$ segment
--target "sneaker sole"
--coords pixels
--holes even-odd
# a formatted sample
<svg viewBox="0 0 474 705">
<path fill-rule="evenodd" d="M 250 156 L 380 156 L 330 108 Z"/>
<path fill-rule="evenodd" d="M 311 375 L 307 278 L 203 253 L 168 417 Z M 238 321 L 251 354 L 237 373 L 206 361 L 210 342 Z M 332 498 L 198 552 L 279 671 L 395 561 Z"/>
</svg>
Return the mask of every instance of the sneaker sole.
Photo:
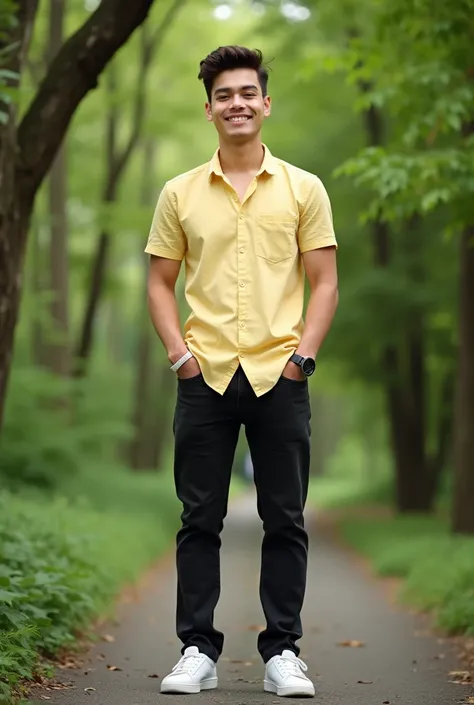
<svg viewBox="0 0 474 705">
<path fill-rule="evenodd" d="M 182 685 L 176 684 L 168 686 L 162 686 L 160 691 L 161 693 L 178 694 L 194 694 L 198 693 L 202 690 L 209 690 L 217 688 L 218 682 L 218 677 L 214 677 L 205 680 L 197 684 L 184 684 Z"/>
<path fill-rule="evenodd" d="M 272 693 L 282 697 L 315 697 L 315 690 L 313 685 L 296 687 L 288 686 L 279 687 L 274 683 L 268 680 L 264 680 L 264 691 Z"/>
</svg>

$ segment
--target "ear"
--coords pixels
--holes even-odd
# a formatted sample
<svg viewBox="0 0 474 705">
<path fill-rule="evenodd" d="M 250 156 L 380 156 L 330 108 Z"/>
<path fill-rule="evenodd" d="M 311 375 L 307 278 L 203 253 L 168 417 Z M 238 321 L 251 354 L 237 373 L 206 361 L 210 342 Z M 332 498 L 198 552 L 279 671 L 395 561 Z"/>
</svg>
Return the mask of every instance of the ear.
<svg viewBox="0 0 474 705">
<path fill-rule="evenodd" d="M 263 99 L 264 105 L 264 115 L 265 117 L 269 117 L 271 113 L 271 99 L 268 95 Z"/>
<path fill-rule="evenodd" d="M 213 121 L 211 104 L 207 102 L 205 104 L 205 111 L 207 120 L 211 122 Z"/>
</svg>

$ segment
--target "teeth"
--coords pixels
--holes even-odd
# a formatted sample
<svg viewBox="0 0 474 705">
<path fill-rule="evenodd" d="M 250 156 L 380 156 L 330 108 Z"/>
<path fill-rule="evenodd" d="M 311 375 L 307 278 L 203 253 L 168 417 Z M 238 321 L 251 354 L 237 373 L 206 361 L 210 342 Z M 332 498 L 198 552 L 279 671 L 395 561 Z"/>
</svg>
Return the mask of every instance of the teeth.
<svg viewBox="0 0 474 705">
<path fill-rule="evenodd" d="M 229 121 L 236 122 L 241 122 L 245 121 L 249 119 L 247 116 L 242 116 L 244 117 L 233 117 L 229 118 Z"/>
</svg>

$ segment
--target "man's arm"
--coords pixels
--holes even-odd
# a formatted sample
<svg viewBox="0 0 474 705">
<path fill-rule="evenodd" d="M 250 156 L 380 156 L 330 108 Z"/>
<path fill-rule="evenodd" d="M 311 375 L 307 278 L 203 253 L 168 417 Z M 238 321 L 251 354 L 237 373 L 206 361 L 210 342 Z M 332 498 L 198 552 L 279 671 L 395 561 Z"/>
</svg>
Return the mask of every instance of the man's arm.
<svg viewBox="0 0 474 705">
<path fill-rule="evenodd" d="M 331 326 L 338 304 L 338 282 L 336 260 L 336 246 L 331 246 L 305 252 L 302 256 L 307 278 L 310 286 L 310 295 L 302 337 L 296 353 L 302 356 L 315 358 Z M 290 360 L 285 367 L 283 376 L 295 379 L 304 379 L 303 372 Z"/>
<path fill-rule="evenodd" d="M 310 296 L 307 309 L 304 329 L 297 353 L 304 356 L 316 357 L 321 345 L 331 326 L 338 304 L 338 281 L 336 259 L 336 248 L 332 246 L 309 251 L 302 255 L 307 278 L 310 286 Z"/>
<path fill-rule="evenodd" d="M 168 358 L 172 365 L 176 362 L 188 351 L 182 336 L 178 306 L 175 293 L 175 288 L 181 265 L 181 261 L 151 255 L 148 282 L 148 305 L 153 325 L 167 352 Z M 178 373 L 180 377 L 189 377 L 199 374 L 200 370 L 197 362 L 193 357 L 181 367 Z"/>
<path fill-rule="evenodd" d="M 176 283 L 187 246 L 186 238 L 180 223 L 178 212 L 176 195 L 168 183 L 161 192 L 156 206 L 145 252 L 151 256 L 148 280 L 148 305 L 153 324 L 167 352 L 171 364 L 177 362 L 187 351 L 182 335 L 175 292 Z M 192 357 L 178 371 L 178 377 L 189 377 L 199 373 L 198 362 Z"/>
</svg>

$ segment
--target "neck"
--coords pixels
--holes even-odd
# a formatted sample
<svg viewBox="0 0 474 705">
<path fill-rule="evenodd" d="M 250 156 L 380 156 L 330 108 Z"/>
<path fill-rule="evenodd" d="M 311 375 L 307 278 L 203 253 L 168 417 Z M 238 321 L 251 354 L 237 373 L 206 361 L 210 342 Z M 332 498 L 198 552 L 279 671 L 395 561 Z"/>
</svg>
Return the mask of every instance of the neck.
<svg viewBox="0 0 474 705">
<path fill-rule="evenodd" d="M 264 149 L 260 137 L 256 137 L 253 141 L 240 144 L 227 144 L 220 141 L 219 148 L 219 159 L 224 173 L 249 173 L 256 172 L 260 169 L 264 156 Z"/>
</svg>

